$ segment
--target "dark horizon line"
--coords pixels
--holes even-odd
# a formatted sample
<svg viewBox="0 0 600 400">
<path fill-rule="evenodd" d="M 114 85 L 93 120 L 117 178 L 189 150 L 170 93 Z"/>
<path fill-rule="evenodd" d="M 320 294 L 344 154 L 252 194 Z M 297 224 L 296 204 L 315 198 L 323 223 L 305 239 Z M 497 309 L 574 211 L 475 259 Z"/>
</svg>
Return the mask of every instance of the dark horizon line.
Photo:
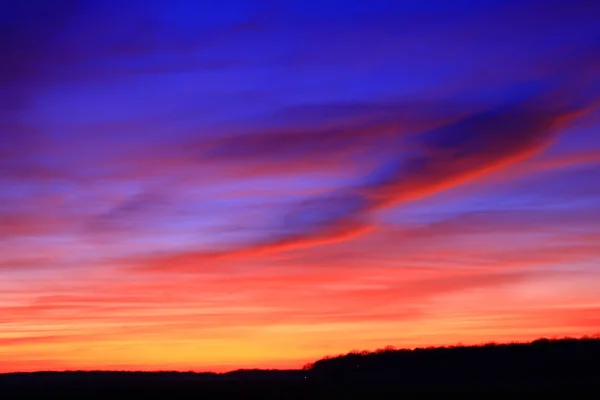
<svg viewBox="0 0 600 400">
<path fill-rule="evenodd" d="M 373 350 L 352 350 L 348 352 L 335 355 L 327 355 L 306 364 L 300 368 L 279 369 L 277 368 L 240 368 L 224 372 L 184 370 L 129 370 L 107 369 L 89 369 L 85 370 L 79 369 L 25 371 L 0 372 L 0 376 L 15 375 L 40 374 L 98 373 L 117 374 L 178 374 L 201 375 L 213 375 L 222 376 L 230 374 L 248 372 L 301 372 L 310 369 L 316 362 L 339 358 L 351 355 L 360 355 L 377 354 L 383 352 L 429 352 L 442 349 L 456 349 L 509 346 L 528 345 L 544 342 L 579 341 L 600 341 L 600 331 L 599 333 L 577 337 L 563 336 L 565 337 L 541 337 L 534 340 L 502 342 L 489 341 L 478 344 L 464 345 L 459 342 L 456 345 L 416 347 L 411 348 L 407 347 L 400 348 L 390 345 Z"/>
</svg>

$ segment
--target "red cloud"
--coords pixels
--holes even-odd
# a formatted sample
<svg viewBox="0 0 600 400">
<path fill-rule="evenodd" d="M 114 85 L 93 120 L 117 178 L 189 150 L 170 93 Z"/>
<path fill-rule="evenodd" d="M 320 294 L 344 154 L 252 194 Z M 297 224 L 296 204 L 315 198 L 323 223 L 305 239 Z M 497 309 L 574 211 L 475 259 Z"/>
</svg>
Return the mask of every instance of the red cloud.
<svg viewBox="0 0 600 400">
<path fill-rule="evenodd" d="M 549 98 L 537 97 L 533 100 L 476 115 L 434 130 L 418 137 L 421 142 L 420 154 L 407 156 L 400 150 L 391 163 L 376 171 L 353 188 L 342 189 L 340 194 L 316 199 L 313 208 L 299 209 L 296 220 L 283 227 L 284 231 L 264 240 L 223 253 L 189 253 L 182 256 L 167 256 L 157 265 L 154 260 L 150 268 L 166 271 L 170 268 L 191 270 L 190 266 L 224 255 L 242 257 L 287 250 L 318 244 L 337 242 L 353 238 L 369 231 L 364 224 L 356 223 L 367 212 L 413 200 L 483 177 L 493 171 L 513 165 L 536 155 L 549 146 L 565 125 L 586 112 L 588 108 L 572 108 L 543 103 Z M 326 216 L 315 222 L 305 223 L 302 219 L 309 220 L 314 213 Z M 337 205 L 338 198 L 347 204 Z"/>
</svg>

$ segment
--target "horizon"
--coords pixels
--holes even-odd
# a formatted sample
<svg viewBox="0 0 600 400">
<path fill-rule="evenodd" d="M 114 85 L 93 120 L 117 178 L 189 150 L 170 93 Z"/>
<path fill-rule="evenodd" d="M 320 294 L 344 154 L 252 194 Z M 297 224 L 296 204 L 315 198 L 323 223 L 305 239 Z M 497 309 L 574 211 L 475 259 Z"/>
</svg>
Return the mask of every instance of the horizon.
<svg viewBox="0 0 600 400">
<path fill-rule="evenodd" d="M 226 0 L 209 6 L 190 0 L 161 0 L 126 2 L 71 0 L 26 2 L 10 0 L 0 18 L 0 49 L 5 59 L 0 69 L 0 372 L 52 369 L 100 369 L 123 365 L 130 369 L 279 368 L 358 348 L 406 347 L 534 340 L 539 337 L 578 337 L 597 334 L 600 320 L 600 106 L 600 3 L 583 0 L 348 0 L 342 5 L 336 0 Z"/>
<path fill-rule="evenodd" d="M 573 340 L 578 341 L 587 340 L 600 341 L 600 333 L 590 335 L 586 335 L 579 337 L 540 337 L 534 340 L 524 341 L 498 342 L 494 341 L 476 344 L 466 344 L 460 343 L 449 345 L 418 347 L 411 347 L 397 348 L 393 346 L 386 346 L 381 348 L 369 350 L 351 350 L 347 352 L 334 355 L 326 355 L 319 358 L 298 368 L 252 368 L 250 367 L 219 371 L 217 370 L 184 370 L 186 369 L 174 370 L 145 369 L 139 370 L 115 369 L 104 369 L 64 370 L 40 370 L 24 371 L 0 372 L 0 375 L 42 373 L 151 373 L 212 374 L 217 374 L 217 375 L 248 371 L 262 371 L 269 372 L 304 371 L 310 368 L 314 362 L 328 360 L 347 356 L 353 354 L 374 354 L 391 351 L 393 352 L 422 350 L 426 351 L 440 349 L 480 348 L 494 346 L 530 345 L 542 341 L 556 342 Z"/>
</svg>

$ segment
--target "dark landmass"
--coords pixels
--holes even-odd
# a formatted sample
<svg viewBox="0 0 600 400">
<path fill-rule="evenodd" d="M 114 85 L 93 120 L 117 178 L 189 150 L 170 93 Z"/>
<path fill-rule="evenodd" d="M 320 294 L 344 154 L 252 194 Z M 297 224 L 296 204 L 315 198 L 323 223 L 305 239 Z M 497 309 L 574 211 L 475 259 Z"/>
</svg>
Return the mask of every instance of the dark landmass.
<svg viewBox="0 0 600 400">
<path fill-rule="evenodd" d="M 371 398 L 402 394 L 465 392 L 492 393 L 518 393 L 541 392 L 562 393 L 570 398 L 579 397 L 600 398 L 600 337 L 584 339 L 540 339 L 530 343 L 495 344 L 395 350 L 390 347 L 372 352 L 354 352 L 334 357 L 327 357 L 306 366 L 301 370 L 239 370 L 226 373 L 82 371 L 23 373 L 0 374 L 0 397 L 7 399 L 28 396 L 39 398 L 63 398 L 68 396 L 113 398 L 117 396 L 131 398 L 286 398 Z"/>
</svg>

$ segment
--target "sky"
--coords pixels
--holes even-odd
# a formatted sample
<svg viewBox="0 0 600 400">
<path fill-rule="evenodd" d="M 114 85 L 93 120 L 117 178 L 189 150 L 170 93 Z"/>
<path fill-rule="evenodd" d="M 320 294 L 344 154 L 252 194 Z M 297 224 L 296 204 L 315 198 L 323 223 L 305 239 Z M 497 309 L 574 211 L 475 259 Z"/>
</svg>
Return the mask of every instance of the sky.
<svg viewBox="0 0 600 400">
<path fill-rule="evenodd" d="M 600 2 L 580 0 L 389 0 L 198 1 L 170 0 L 93 1 L 8 1 L 0 20 L 0 372 L 73 369 L 204 370 L 222 371 L 239 368 L 295 368 L 319 358 L 352 350 L 515 341 L 600 333 L 600 27 Z"/>
</svg>

